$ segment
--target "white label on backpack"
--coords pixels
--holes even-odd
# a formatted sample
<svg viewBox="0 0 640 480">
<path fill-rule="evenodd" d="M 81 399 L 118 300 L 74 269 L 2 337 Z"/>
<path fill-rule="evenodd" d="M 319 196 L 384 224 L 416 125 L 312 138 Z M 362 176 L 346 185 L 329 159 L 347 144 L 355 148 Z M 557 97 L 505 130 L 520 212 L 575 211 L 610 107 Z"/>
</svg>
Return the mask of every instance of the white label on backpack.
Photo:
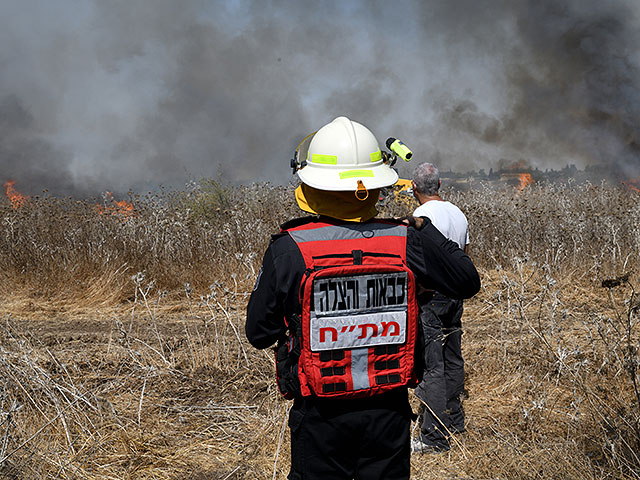
<svg viewBox="0 0 640 480">
<path fill-rule="evenodd" d="M 312 311 L 310 321 L 310 342 L 311 350 L 315 352 L 319 351 L 339 349 L 351 349 L 361 347 L 367 347 L 392 344 L 402 344 L 406 342 L 407 319 L 407 310 L 397 311 L 391 311 L 375 312 L 344 316 L 316 316 Z"/>
<path fill-rule="evenodd" d="M 313 282 L 313 310 L 317 316 L 353 313 L 359 313 L 365 310 L 375 310 L 380 311 L 407 306 L 407 272 L 390 272 L 382 274 L 370 274 L 334 277 L 316 277 Z"/>
</svg>

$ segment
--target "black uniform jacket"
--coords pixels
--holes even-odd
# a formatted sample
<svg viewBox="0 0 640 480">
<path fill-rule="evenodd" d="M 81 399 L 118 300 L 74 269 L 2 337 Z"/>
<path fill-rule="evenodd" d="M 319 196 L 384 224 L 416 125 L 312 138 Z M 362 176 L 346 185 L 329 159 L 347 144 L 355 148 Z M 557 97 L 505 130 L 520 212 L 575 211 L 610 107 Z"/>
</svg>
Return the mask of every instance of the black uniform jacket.
<svg viewBox="0 0 640 480">
<path fill-rule="evenodd" d="M 294 241 L 287 233 L 274 235 L 264 257 L 262 265 L 247 307 L 246 335 L 252 346 L 261 349 L 273 345 L 282 335 L 286 329 L 284 319 L 300 312 L 299 293 L 300 285 L 305 268 L 303 257 Z M 479 276 L 470 258 L 453 242 L 447 239 L 426 219 L 420 230 L 408 226 L 406 253 L 408 266 L 414 274 L 417 282 L 425 288 L 436 290 L 452 298 L 460 299 L 469 298 L 476 294 L 481 286 Z M 290 228 L 306 220 L 298 219 L 284 224 L 283 229 Z"/>
</svg>

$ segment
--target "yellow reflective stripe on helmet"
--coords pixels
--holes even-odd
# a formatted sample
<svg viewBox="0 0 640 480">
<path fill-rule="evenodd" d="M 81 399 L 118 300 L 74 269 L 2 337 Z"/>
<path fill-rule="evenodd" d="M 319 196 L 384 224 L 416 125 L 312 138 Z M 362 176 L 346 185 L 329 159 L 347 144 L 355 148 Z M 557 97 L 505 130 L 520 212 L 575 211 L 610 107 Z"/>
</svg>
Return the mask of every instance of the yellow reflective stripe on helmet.
<svg viewBox="0 0 640 480">
<path fill-rule="evenodd" d="M 370 154 L 371 163 L 372 162 L 376 162 L 381 160 L 382 158 L 382 154 L 380 150 L 377 151 Z"/>
<path fill-rule="evenodd" d="M 337 163 L 337 156 L 330 155 L 312 154 L 312 160 L 311 158 L 312 163 L 325 164 L 329 164 L 336 165 Z"/>
<path fill-rule="evenodd" d="M 372 170 L 352 170 L 348 171 L 340 172 L 339 175 L 340 179 L 345 179 L 357 177 L 374 177 L 374 174 Z"/>
</svg>

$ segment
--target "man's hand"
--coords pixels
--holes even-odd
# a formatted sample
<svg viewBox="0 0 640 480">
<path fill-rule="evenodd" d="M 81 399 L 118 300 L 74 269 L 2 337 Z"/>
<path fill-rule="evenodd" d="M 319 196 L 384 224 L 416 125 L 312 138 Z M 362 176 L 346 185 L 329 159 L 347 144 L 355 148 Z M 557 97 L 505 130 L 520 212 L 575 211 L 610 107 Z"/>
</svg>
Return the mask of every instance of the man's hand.
<svg viewBox="0 0 640 480">
<path fill-rule="evenodd" d="M 422 217 L 415 217 L 411 215 L 403 218 L 401 218 L 403 224 L 413 227 L 418 230 L 419 230 L 423 227 L 424 223 L 424 218 Z"/>
</svg>

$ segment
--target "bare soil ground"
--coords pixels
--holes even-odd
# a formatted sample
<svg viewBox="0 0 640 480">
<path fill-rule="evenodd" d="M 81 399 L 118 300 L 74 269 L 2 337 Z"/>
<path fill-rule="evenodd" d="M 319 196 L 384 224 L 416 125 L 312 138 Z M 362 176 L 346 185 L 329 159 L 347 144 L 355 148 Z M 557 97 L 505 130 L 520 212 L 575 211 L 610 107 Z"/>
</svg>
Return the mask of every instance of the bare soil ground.
<svg viewBox="0 0 640 480">
<path fill-rule="evenodd" d="M 10 413 L 0 420 L 0 478 L 93 478 L 118 479 L 159 478 L 250 479 L 287 478 L 289 449 L 286 416 L 290 403 L 281 398 L 275 386 L 271 351 L 253 351 L 243 336 L 245 294 L 234 293 L 214 304 L 213 298 L 196 302 L 158 296 L 151 302 L 132 301 L 102 309 L 74 309 L 52 313 L 46 304 L 13 301 L 3 314 L 0 346 L 3 389 L 2 408 Z M 586 363 L 608 361 L 589 323 L 594 314 L 613 316 L 607 290 L 587 283 L 576 287 L 570 280 L 546 287 L 539 271 L 531 268 L 525 277 L 499 270 L 483 272 L 484 290 L 465 305 L 463 346 L 466 364 L 468 398 L 464 403 L 467 416 L 467 432 L 453 437 L 453 447 L 448 453 L 416 455 L 412 459 L 412 478 L 636 478 L 633 453 L 625 452 L 623 429 L 633 409 L 626 413 L 615 410 L 634 399 L 625 371 L 602 368 L 595 383 Z M 611 434 L 610 453 L 601 447 L 605 435 Z M 617 468 L 606 455 L 617 455 Z M 420 407 L 413 397 L 414 412 Z M 614 417 L 628 415 L 619 423 Z"/>
</svg>

